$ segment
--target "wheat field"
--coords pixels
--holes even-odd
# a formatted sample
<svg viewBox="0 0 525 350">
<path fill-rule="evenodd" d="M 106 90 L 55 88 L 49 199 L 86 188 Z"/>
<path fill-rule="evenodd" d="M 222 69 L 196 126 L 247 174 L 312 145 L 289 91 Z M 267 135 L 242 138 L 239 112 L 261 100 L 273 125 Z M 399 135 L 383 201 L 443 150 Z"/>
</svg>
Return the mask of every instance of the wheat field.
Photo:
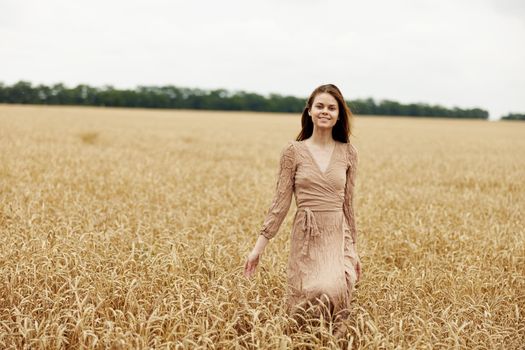
<svg viewBox="0 0 525 350">
<path fill-rule="evenodd" d="M 360 153 L 355 202 L 363 275 L 355 291 L 348 338 L 340 343 L 331 336 L 329 322 L 297 332 L 284 312 L 286 269 L 294 202 L 277 236 L 268 244 L 255 277 L 248 281 L 242 274 L 245 258 L 254 244 L 275 188 L 279 151 L 299 132 L 300 115 L 290 114 L 0 105 L 0 348 L 5 349 L 197 349 L 494 349 L 525 349 L 525 123 L 356 116 L 353 141 Z"/>
</svg>

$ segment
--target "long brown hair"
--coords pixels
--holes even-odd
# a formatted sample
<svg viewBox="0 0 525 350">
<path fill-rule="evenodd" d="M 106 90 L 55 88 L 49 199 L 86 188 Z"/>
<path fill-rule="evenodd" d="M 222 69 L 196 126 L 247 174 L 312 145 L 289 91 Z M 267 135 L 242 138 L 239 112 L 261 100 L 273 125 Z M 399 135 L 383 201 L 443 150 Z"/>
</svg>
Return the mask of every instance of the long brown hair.
<svg viewBox="0 0 525 350">
<path fill-rule="evenodd" d="M 344 143 L 349 143 L 349 136 L 351 135 L 353 114 L 351 112 L 344 99 L 340 90 L 334 84 L 326 84 L 318 87 L 313 91 L 308 99 L 305 107 L 302 113 L 302 117 L 301 122 L 302 128 L 295 141 L 301 141 L 308 138 L 312 135 L 314 127 L 313 122 L 308 112 L 312 107 L 313 102 L 316 96 L 321 93 L 328 93 L 334 97 L 337 100 L 339 112 L 338 120 L 332 129 L 332 135 L 333 139 Z"/>
</svg>

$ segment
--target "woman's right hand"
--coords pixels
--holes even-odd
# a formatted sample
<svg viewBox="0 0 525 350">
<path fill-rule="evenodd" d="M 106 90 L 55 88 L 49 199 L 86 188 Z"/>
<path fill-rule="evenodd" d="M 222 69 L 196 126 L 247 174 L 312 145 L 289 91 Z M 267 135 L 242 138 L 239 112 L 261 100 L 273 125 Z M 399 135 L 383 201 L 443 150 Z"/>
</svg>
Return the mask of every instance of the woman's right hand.
<svg viewBox="0 0 525 350">
<path fill-rule="evenodd" d="M 252 251 L 248 256 L 245 265 L 244 271 L 244 275 L 246 278 L 250 278 L 255 272 L 257 266 L 259 262 L 259 260 L 261 253 L 254 250 L 252 250 Z"/>
</svg>

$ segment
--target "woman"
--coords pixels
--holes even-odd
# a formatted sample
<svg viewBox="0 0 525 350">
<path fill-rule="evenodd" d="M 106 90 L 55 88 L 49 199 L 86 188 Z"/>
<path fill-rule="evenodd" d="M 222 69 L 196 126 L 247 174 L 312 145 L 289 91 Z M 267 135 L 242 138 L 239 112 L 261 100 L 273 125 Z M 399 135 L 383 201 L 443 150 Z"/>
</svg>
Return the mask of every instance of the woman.
<svg viewBox="0 0 525 350">
<path fill-rule="evenodd" d="M 266 245 L 277 233 L 289 209 L 294 192 L 297 206 L 291 236 L 291 246 L 287 270 L 287 313 L 294 315 L 307 309 L 317 317 L 323 314 L 336 322 L 336 336 L 343 336 L 345 329 L 342 321 L 347 318 L 352 292 L 361 275 L 361 265 L 356 246 L 357 231 L 353 206 L 353 195 L 357 163 L 357 150 L 349 141 L 352 115 L 340 91 L 334 84 L 318 86 L 311 94 L 302 115 L 302 129 L 296 140 L 288 143 L 282 150 L 276 191 L 254 248 L 248 256 L 245 266 L 244 275 L 249 278 L 253 275 Z"/>
</svg>

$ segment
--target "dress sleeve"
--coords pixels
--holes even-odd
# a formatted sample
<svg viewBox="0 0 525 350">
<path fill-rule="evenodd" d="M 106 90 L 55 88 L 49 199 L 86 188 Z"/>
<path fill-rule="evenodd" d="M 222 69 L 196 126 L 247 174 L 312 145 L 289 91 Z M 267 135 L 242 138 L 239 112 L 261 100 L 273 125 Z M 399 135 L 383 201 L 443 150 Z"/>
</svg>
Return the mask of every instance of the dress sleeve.
<svg viewBox="0 0 525 350">
<path fill-rule="evenodd" d="M 343 206 L 344 215 L 348 226 L 350 231 L 350 235 L 353 243 L 357 243 L 357 230 L 355 218 L 354 203 L 354 187 L 356 182 L 356 178 L 358 161 L 358 153 L 356 148 L 348 142 L 348 150 L 347 154 L 348 158 L 348 164 L 346 180 L 344 201 Z"/>
<path fill-rule="evenodd" d="M 294 181 L 296 165 L 295 147 L 291 141 L 282 150 L 280 155 L 279 170 L 277 177 L 277 182 L 274 197 L 264 220 L 260 234 L 264 235 L 266 238 L 271 239 L 276 235 L 290 207 L 294 189 Z"/>
</svg>

